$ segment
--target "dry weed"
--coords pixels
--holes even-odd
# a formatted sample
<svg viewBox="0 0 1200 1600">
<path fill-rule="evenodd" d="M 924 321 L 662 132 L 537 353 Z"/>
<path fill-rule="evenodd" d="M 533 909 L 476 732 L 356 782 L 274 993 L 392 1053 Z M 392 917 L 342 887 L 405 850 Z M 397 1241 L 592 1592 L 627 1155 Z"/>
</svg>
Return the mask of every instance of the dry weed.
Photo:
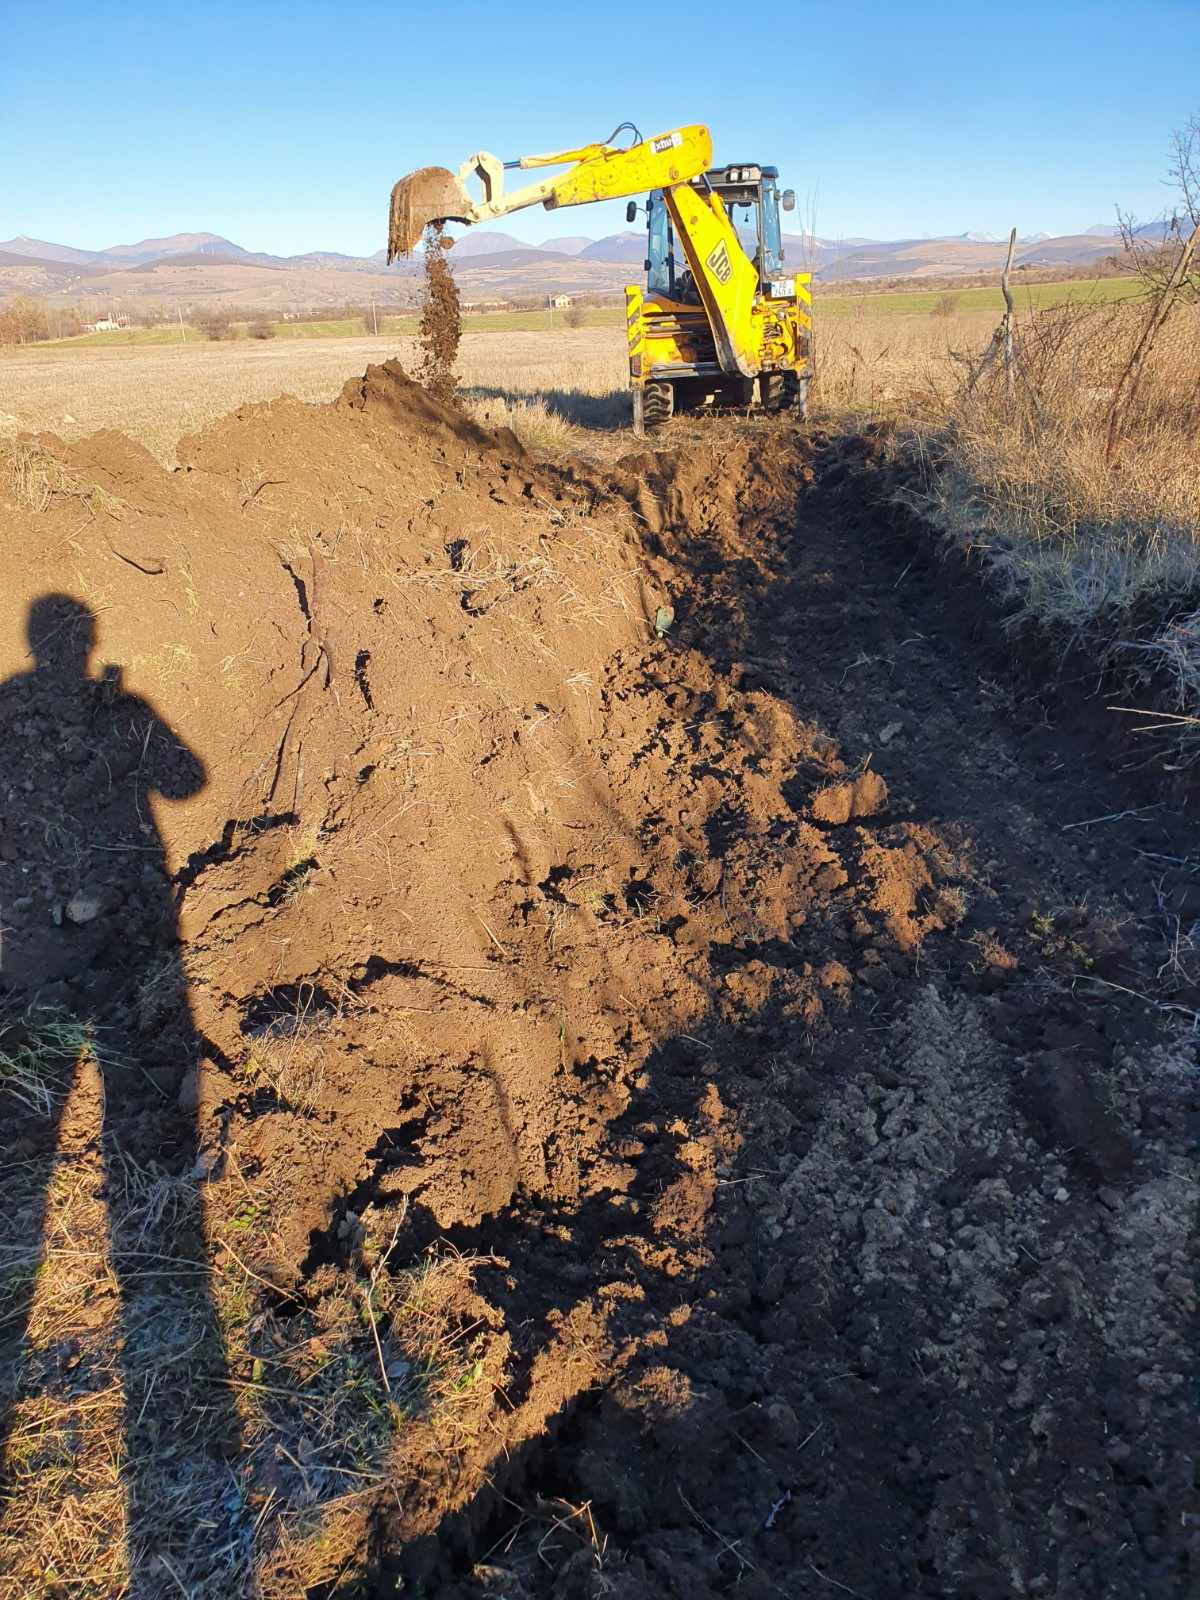
<svg viewBox="0 0 1200 1600">
<path fill-rule="evenodd" d="M 1011 395 L 1000 372 L 972 385 L 964 373 L 944 407 L 913 411 L 901 446 L 908 460 L 919 464 L 921 486 L 912 501 L 960 546 L 980 551 L 1010 605 L 1010 622 L 1046 627 L 1073 645 L 1086 639 L 1131 682 L 1167 684 L 1174 736 L 1180 744 L 1200 745 L 1200 431 L 1200 307 L 1179 316 L 1154 350 L 1134 404 L 1123 416 L 1122 443 L 1114 460 L 1106 453 L 1107 423 L 1117 384 L 1142 322 L 1139 306 L 1064 306 L 1037 315 L 1018 328 L 1015 382 Z"/>
<path fill-rule="evenodd" d="M 397 1231 L 392 1217 L 367 1211 L 342 1264 L 326 1263 L 291 1290 L 274 1277 L 270 1163 L 249 1179 L 238 1169 L 204 1180 L 140 1162 L 102 1130 L 107 1078 L 90 1057 L 77 1066 L 71 1087 L 57 1070 L 73 1041 L 54 1033 L 55 1108 L 61 1111 L 57 1148 L 9 1159 L 0 1229 L 0 1338 L 25 1329 L 1 1375 L 0 1404 L 7 1417 L 6 1492 L 0 1499 L 0 1600 L 47 1600 L 67 1592 L 98 1600 L 129 1592 L 154 1600 L 185 1593 L 202 1600 L 253 1593 L 270 1600 L 291 1600 L 320 1584 L 357 1576 L 370 1551 L 369 1518 L 407 1449 L 451 1449 L 491 1394 L 483 1329 L 474 1321 L 471 1259 L 430 1253 L 414 1268 L 397 1271 L 390 1259 Z M 47 1096 L 25 1089 L 26 1101 L 42 1114 Z M 14 1055 L 13 1024 L 7 1025 L 4 1049 Z"/>
<path fill-rule="evenodd" d="M 0 1101 L 7 1097 L 37 1115 L 49 1116 L 54 1105 L 66 1091 L 80 1062 L 99 1059 L 93 1030 L 66 1015 L 50 1010 L 40 1010 L 7 1020 L 0 1014 Z"/>
<path fill-rule="evenodd" d="M 121 499 L 96 484 L 88 484 L 38 443 L 22 440 L 2 440 L 0 444 L 0 481 L 6 480 L 12 497 L 22 508 L 39 515 L 47 511 L 56 497 L 78 500 L 90 512 L 103 512 L 118 521 L 126 509 Z"/>
</svg>

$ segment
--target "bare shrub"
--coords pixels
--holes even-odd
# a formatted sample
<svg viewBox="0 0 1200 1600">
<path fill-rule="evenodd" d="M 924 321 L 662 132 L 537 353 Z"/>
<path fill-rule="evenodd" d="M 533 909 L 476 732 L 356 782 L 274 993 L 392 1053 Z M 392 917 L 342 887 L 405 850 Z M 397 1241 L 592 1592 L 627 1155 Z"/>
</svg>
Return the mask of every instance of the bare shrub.
<svg viewBox="0 0 1200 1600">
<path fill-rule="evenodd" d="M 255 317 L 250 321 L 247 327 L 248 336 L 252 339 L 261 340 L 273 339 L 276 335 L 276 329 L 270 318 L 264 314 Z"/>
<path fill-rule="evenodd" d="M 565 308 L 563 319 L 567 327 L 576 329 L 584 327 L 586 320 L 586 307 L 578 302 L 573 302 Z"/>
<path fill-rule="evenodd" d="M 213 342 L 236 337 L 233 321 L 230 313 L 218 307 L 213 307 L 200 312 L 193 320 L 193 324 L 202 335 Z"/>
<path fill-rule="evenodd" d="M 931 315 L 942 318 L 947 318 L 954 315 L 958 308 L 959 302 L 959 297 L 951 292 L 940 296 L 935 302 L 931 309 Z"/>
</svg>

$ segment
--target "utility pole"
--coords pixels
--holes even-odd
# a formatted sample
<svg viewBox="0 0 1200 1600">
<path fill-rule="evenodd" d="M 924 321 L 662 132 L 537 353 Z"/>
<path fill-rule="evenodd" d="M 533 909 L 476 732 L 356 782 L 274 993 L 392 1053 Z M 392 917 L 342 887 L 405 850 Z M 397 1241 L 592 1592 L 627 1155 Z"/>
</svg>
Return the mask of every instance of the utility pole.
<svg viewBox="0 0 1200 1600">
<path fill-rule="evenodd" d="M 177 308 L 179 323 L 181 331 L 181 342 L 186 343 L 186 329 L 183 320 L 181 303 Z"/>
</svg>

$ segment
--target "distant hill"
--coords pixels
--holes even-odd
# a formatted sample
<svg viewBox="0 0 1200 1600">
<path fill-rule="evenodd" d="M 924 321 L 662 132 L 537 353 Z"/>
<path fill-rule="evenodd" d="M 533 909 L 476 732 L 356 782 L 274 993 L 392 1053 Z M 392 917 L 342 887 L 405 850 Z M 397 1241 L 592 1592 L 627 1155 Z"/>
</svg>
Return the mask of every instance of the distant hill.
<svg viewBox="0 0 1200 1600">
<path fill-rule="evenodd" d="M 589 236 L 563 236 L 545 240 L 541 248 L 574 256 L 579 254 L 594 242 Z"/>
<path fill-rule="evenodd" d="M 140 264 L 171 256 L 197 255 L 240 256 L 250 254 L 240 246 L 221 236 L 209 233 L 188 233 L 159 238 L 149 238 L 134 244 L 111 246 L 100 252 L 100 256 L 112 261 Z"/>
<path fill-rule="evenodd" d="M 419 255 L 387 266 L 383 248 L 366 257 L 324 249 L 284 257 L 254 250 L 211 231 L 162 235 L 92 251 L 22 236 L 0 242 L 0 297 L 31 293 L 64 305 L 152 298 L 186 307 L 208 304 L 287 308 L 370 298 L 383 305 L 411 304 L 422 268 Z M 537 246 L 487 224 L 476 229 L 457 229 L 449 260 L 465 299 L 527 298 L 558 293 L 614 294 L 640 276 L 647 243 L 644 229 L 629 229 L 596 239 L 581 235 L 560 236 Z M 919 279 L 999 272 L 1008 241 L 969 230 L 949 237 L 882 240 L 784 235 L 787 271 L 812 270 L 822 282 Z M 1049 271 L 1096 266 L 1121 248 L 1114 225 L 1097 224 L 1081 233 L 1057 236 L 1029 235 L 1019 241 L 1016 259 L 1021 268 Z M 1166 225 L 1155 222 L 1137 230 L 1148 239 L 1163 238 Z"/>
<path fill-rule="evenodd" d="M 39 273 L 55 278 L 74 278 L 96 273 L 101 269 L 89 264 L 62 261 L 51 258 L 41 258 L 12 250 L 0 245 L 0 267 L 12 267 L 26 272 Z"/>
<path fill-rule="evenodd" d="M 452 252 L 453 256 L 459 259 L 474 256 L 491 255 L 513 250 L 537 250 L 535 246 L 504 232 L 484 227 L 470 230 L 455 237 Z"/>
<path fill-rule="evenodd" d="M 67 263 L 81 265 L 89 264 L 99 257 L 99 252 L 81 250 L 31 238 L 22 235 L 6 241 L 0 241 L 0 253 L 34 258 L 42 262 Z"/>
<path fill-rule="evenodd" d="M 1133 231 L 1136 237 L 1151 239 L 1165 239 L 1171 231 L 1168 222 L 1161 220 L 1135 225 Z M 1121 238 L 1121 228 L 1115 224 L 1098 224 L 1085 229 L 1080 237 L 1114 240 Z"/>
<path fill-rule="evenodd" d="M 617 262 L 639 262 L 645 258 L 647 246 L 645 229 L 634 232 L 628 231 L 609 236 L 588 244 L 577 253 L 580 259 Z"/>
<path fill-rule="evenodd" d="M 469 262 L 471 271 L 475 272 L 498 268 L 508 268 L 526 266 L 533 268 L 551 263 L 563 263 L 573 259 L 569 254 L 517 244 L 514 248 L 485 253 L 472 253 L 462 258 Z"/>
<path fill-rule="evenodd" d="M 137 270 L 150 273 L 170 270 L 185 266 L 206 267 L 231 266 L 246 270 L 260 271 L 283 265 L 286 258 L 256 257 L 247 252 L 234 253 L 215 250 L 199 249 L 194 251 L 173 253 L 168 256 L 137 263 Z"/>
</svg>

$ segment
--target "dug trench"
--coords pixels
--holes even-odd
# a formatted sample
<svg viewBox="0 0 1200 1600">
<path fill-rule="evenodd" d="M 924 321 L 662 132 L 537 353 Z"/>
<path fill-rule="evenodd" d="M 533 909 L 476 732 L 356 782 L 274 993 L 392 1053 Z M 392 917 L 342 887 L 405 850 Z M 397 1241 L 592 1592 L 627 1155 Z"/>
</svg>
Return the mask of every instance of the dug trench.
<svg viewBox="0 0 1200 1600">
<path fill-rule="evenodd" d="M 0 848 L 10 946 L 10 1035 L 35 1045 L 46 1018 L 86 1018 L 97 1030 L 91 1070 L 21 1104 L 9 1125 L 8 1259 L 64 1259 L 54 1177 L 95 1150 L 119 1288 L 64 1330 L 34 1275 L 8 1371 L 18 1441 L 49 1395 L 64 1419 L 119 1386 L 116 1457 L 139 1493 L 122 1526 L 132 1592 L 336 1596 L 858 1595 L 860 1600 L 1183 1597 L 1194 1577 L 1195 1192 L 1197 867 L 1178 817 L 1130 805 L 1119 776 L 980 665 L 947 615 L 947 597 L 856 496 L 841 445 L 770 422 L 718 421 L 601 468 L 533 463 L 511 435 L 486 433 L 388 364 L 325 407 L 251 406 L 182 447 L 174 475 L 116 436 L 29 444 L 5 506 L 4 592 L 29 602 L 33 664 L 8 679 L 4 731 L 13 759 Z M 9 1449 L 8 1570 L 52 1536 L 29 1521 L 50 1454 Z M 136 1270 L 149 1254 L 176 1267 L 194 1338 L 174 1340 L 167 1382 L 147 1330 L 166 1340 L 171 1275 L 148 1303 Z"/>
</svg>

